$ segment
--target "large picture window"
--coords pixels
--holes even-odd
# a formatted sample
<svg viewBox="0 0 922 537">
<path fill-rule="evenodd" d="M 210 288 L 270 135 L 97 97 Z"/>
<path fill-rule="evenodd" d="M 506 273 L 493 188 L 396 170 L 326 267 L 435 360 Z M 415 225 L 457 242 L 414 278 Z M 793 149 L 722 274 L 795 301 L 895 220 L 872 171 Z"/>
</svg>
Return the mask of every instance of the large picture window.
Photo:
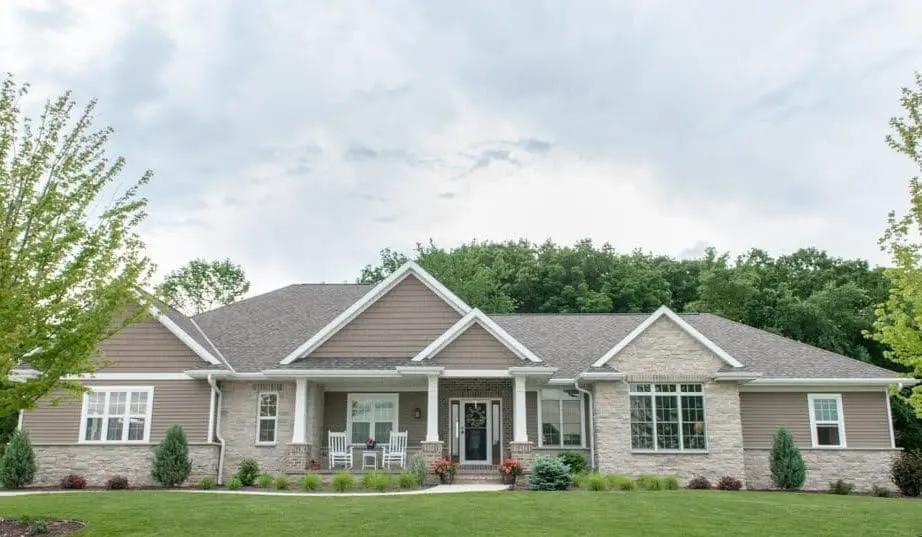
<svg viewBox="0 0 922 537">
<path fill-rule="evenodd" d="M 149 443 L 153 393 L 153 387 L 92 387 L 90 392 L 84 394 L 80 434 L 80 443 Z"/>
<path fill-rule="evenodd" d="M 842 398 L 840 394 L 808 394 L 812 442 L 813 447 L 845 447 L 845 431 Z"/>
<path fill-rule="evenodd" d="M 390 433 L 397 430 L 398 398 L 397 394 L 349 394 L 347 416 L 348 420 L 347 427 L 350 432 L 350 439 L 353 444 L 360 444 L 371 438 L 380 443 L 385 443 L 389 441 Z"/>
<path fill-rule="evenodd" d="M 707 449 L 704 401 L 701 384 L 630 384 L 631 438 L 633 450 L 663 450 L 686 451 L 703 450 Z"/>
<path fill-rule="evenodd" d="M 541 433 L 541 446 L 569 446 L 574 447 L 583 445 L 583 425 L 584 421 L 582 399 L 580 392 L 574 389 L 555 389 L 547 388 L 540 391 Z"/>
<path fill-rule="evenodd" d="M 275 444 L 277 440 L 278 413 L 279 395 L 277 392 L 262 392 L 259 394 L 258 405 L 257 444 Z"/>
</svg>

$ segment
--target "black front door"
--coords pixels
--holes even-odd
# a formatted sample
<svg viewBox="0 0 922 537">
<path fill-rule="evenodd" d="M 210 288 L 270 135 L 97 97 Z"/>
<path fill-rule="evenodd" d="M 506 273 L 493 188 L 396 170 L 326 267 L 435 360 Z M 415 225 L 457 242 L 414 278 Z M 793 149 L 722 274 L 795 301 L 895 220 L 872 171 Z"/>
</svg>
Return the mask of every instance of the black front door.
<svg viewBox="0 0 922 537">
<path fill-rule="evenodd" d="M 489 402 L 463 402 L 463 418 L 462 437 L 463 455 L 462 462 L 488 462 L 489 430 Z"/>
</svg>

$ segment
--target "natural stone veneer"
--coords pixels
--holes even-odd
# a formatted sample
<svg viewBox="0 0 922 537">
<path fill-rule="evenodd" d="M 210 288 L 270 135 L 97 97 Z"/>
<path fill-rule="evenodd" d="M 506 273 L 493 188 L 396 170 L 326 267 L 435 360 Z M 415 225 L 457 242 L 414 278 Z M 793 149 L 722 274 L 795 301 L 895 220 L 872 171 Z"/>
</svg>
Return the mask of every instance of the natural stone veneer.
<svg viewBox="0 0 922 537">
<path fill-rule="evenodd" d="M 284 472 L 288 453 L 288 447 L 292 438 L 295 397 L 295 383 L 223 382 L 220 387 L 223 395 L 220 430 L 221 435 L 226 443 L 224 474 L 225 480 L 234 474 L 240 461 L 244 458 L 252 458 L 256 460 L 262 473 L 277 473 Z M 275 444 L 267 446 L 257 445 L 256 440 L 257 431 L 258 393 L 271 391 L 279 393 L 279 405 Z"/>
<path fill-rule="evenodd" d="M 156 445 L 58 445 L 56 446 L 35 446 L 37 470 L 33 486 L 58 486 L 62 477 L 71 474 L 77 474 L 87 479 L 88 486 L 104 486 L 107 479 L 118 474 L 127 478 L 130 486 L 145 486 L 153 484 L 149 475 L 151 463 Z M 219 447 L 214 444 L 194 444 L 189 446 L 192 463 L 192 471 L 186 483 L 195 483 L 205 477 L 215 478 Z"/>
<path fill-rule="evenodd" d="M 893 484 L 889 478 L 890 463 L 901 451 L 893 449 L 801 449 L 801 453 L 805 461 L 807 469 L 804 490 L 826 490 L 830 483 L 840 479 L 853 483 L 858 491 L 868 491 L 875 485 L 892 488 Z M 745 449 L 744 454 L 748 488 L 757 489 L 769 489 L 773 487 L 771 480 L 769 463 L 770 449 Z"/>
</svg>

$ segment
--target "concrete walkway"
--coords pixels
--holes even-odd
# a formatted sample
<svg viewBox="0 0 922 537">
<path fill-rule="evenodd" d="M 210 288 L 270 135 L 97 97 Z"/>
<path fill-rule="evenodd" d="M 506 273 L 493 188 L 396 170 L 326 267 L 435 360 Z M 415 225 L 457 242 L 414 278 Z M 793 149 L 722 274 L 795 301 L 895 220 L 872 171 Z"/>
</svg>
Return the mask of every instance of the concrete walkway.
<svg viewBox="0 0 922 537">
<path fill-rule="evenodd" d="M 181 493 L 215 494 L 274 496 L 301 497 L 361 497 L 394 496 L 458 493 L 483 492 L 496 492 L 510 490 L 510 485 L 486 484 L 453 484 L 449 485 L 440 485 L 430 488 L 411 491 L 389 492 L 320 492 L 316 493 L 296 492 L 248 491 L 212 490 L 182 489 L 176 490 L 165 489 L 164 492 Z M 86 492 L 106 492 L 104 491 L 59 490 L 55 491 L 31 491 L 27 490 L 13 491 L 6 491 L 0 490 L 0 497 L 9 496 L 17 496 L 47 494 L 64 494 Z"/>
</svg>

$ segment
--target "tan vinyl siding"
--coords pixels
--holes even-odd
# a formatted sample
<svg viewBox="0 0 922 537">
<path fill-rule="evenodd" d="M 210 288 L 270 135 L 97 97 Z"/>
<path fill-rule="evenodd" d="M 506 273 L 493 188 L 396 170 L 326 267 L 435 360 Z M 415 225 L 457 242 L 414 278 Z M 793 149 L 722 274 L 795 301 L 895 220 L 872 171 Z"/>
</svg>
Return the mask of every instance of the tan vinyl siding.
<svg viewBox="0 0 922 537">
<path fill-rule="evenodd" d="M 431 359 L 434 365 L 444 366 L 456 369 L 481 369 L 506 368 L 512 366 L 522 365 L 522 361 L 503 344 L 481 326 L 475 323 Z"/>
<path fill-rule="evenodd" d="M 100 344 L 99 349 L 103 354 L 104 367 L 100 368 L 100 372 L 180 372 L 191 369 L 198 369 L 207 364 L 157 320 L 149 318 L 130 325 L 108 340 Z"/>
<path fill-rule="evenodd" d="M 380 392 L 389 394 L 398 393 L 398 431 L 408 431 L 408 446 L 414 450 L 425 439 L 427 422 L 427 394 L 423 392 Z M 322 444 L 325 448 L 328 444 L 328 431 L 339 432 L 346 431 L 347 423 L 347 410 L 348 393 L 327 391 L 324 395 L 324 416 L 322 438 Z M 420 419 L 414 419 L 414 411 L 417 407 L 421 410 Z M 366 391 L 357 393 L 375 393 Z"/>
<path fill-rule="evenodd" d="M 150 386 L 154 387 L 151 432 L 151 442 L 156 443 L 162 439 L 167 428 L 175 423 L 182 426 L 190 443 L 203 443 L 207 441 L 211 389 L 206 381 L 194 380 L 173 381 L 94 381 L 86 385 L 93 386 Z M 75 444 L 79 442 L 79 433 L 82 408 L 82 397 L 76 398 L 69 394 L 61 394 L 58 406 L 53 406 L 51 397 L 43 398 L 36 409 L 26 412 L 23 419 L 23 426 L 29 430 L 32 442 L 37 445 L 48 444 Z"/>
<path fill-rule="evenodd" d="M 772 436 L 778 427 L 785 426 L 790 430 L 797 445 L 802 448 L 812 448 L 807 392 L 741 392 L 740 397 L 744 448 L 771 448 Z M 886 396 L 880 392 L 846 392 L 842 394 L 847 448 L 890 448 L 890 439 Z"/>
<path fill-rule="evenodd" d="M 331 358 L 411 358 L 459 320 L 461 315 L 414 276 L 410 275 L 335 334 L 309 356 Z"/>
</svg>

